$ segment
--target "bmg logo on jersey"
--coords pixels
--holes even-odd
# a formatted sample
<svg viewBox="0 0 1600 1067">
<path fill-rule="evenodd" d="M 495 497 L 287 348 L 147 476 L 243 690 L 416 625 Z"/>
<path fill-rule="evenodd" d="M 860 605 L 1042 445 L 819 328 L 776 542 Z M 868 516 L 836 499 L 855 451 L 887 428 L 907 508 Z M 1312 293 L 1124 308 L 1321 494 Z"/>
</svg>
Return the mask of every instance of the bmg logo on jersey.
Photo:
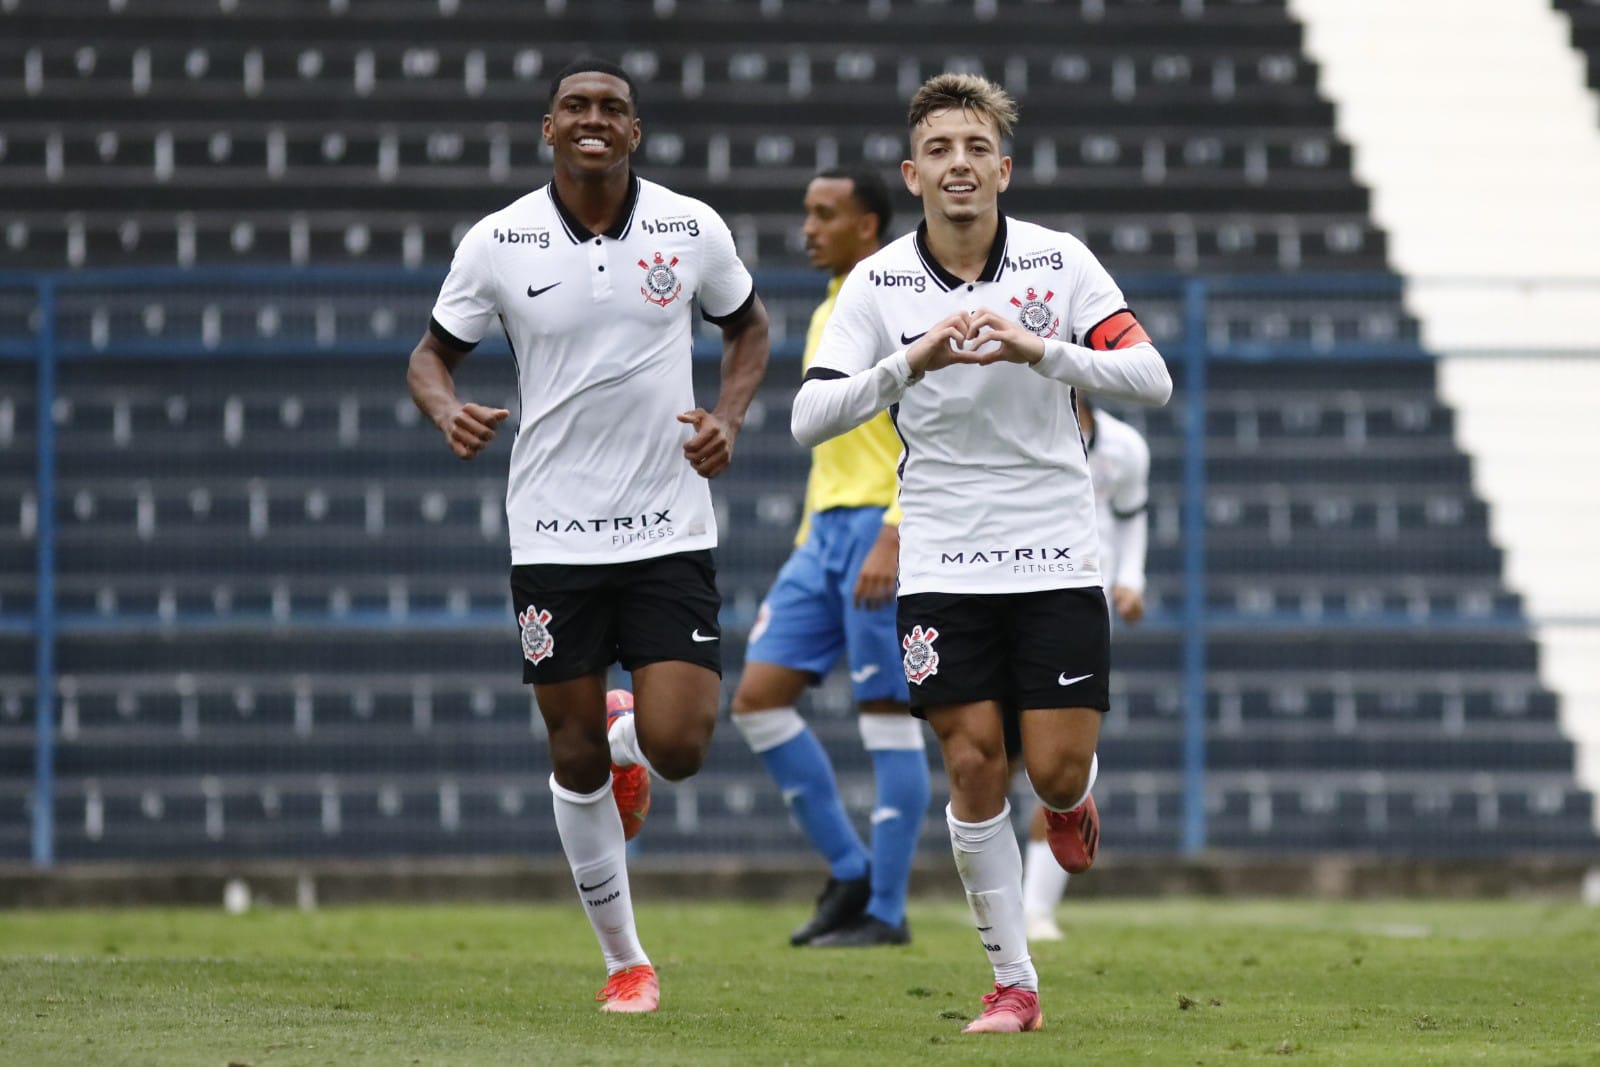
<svg viewBox="0 0 1600 1067">
<path fill-rule="evenodd" d="M 519 245 L 530 245 L 547 250 L 550 246 L 550 232 L 546 229 L 533 229 L 503 230 L 496 228 L 491 232 L 497 243 Z"/>
<path fill-rule="evenodd" d="M 923 293 L 927 286 L 927 275 L 920 271 L 885 271 L 869 270 L 869 279 L 876 286 L 887 288 L 908 288 L 918 293 Z"/>
<path fill-rule="evenodd" d="M 1047 266 L 1056 270 L 1061 270 L 1064 265 L 1064 258 L 1062 252 L 1058 249 L 1046 249 L 1021 255 L 1015 260 L 1007 259 L 1007 268 L 1014 271 L 1027 270 L 1042 268 Z"/>
<path fill-rule="evenodd" d="M 698 237 L 701 233 L 698 219 L 692 216 L 679 216 L 662 219 L 640 221 L 640 228 L 646 233 L 651 235 L 677 233 L 685 233 L 692 237 Z"/>
</svg>

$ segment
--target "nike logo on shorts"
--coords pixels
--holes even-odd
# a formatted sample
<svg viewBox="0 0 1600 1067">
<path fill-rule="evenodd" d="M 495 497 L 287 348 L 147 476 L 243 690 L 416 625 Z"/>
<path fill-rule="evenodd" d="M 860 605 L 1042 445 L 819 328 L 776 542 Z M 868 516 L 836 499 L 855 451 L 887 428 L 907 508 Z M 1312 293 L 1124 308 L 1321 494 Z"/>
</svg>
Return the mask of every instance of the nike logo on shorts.
<svg viewBox="0 0 1600 1067">
<path fill-rule="evenodd" d="M 1062 686 L 1068 686 L 1090 679 L 1094 676 L 1093 672 L 1068 679 L 1063 671 L 1058 677 L 1058 684 Z"/>
<path fill-rule="evenodd" d="M 579 887 L 580 891 L 585 892 L 591 892 L 597 890 L 616 878 L 616 873 L 602 881 L 593 885 L 583 885 L 580 880 Z"/>
<path fill-rule="evenodd" d="M 702 635 L 697 627 L 691 634 L 691 638 L 694 642 L 701 643 L 717 641 L 720 635 Z"/>
<path fill-rule="evenodd" d="M 530 285 L 527 289 L 527 296 L 531 298 L 537 297 L 561 284 L 559 281 L 536 290 Z"/>
<path fill-rule="evenodd" d="M 875 675 L 879 669 L 878 665 L 874 664 L 869 664 L 857 670 L 850 671 L 850 677 L 852 681 L 859 684 L 865 682 Z"/>
</svg>

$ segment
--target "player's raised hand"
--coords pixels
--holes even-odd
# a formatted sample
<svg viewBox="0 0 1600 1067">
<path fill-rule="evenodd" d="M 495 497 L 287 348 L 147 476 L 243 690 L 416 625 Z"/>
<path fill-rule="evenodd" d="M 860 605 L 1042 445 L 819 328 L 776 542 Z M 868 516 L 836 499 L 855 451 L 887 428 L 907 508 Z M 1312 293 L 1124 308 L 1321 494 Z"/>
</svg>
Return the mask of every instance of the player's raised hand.
<svg viewBox="0 0 1600 1067">
<path fill-rule="evenodd" d="M 906 350 L 907 365 L 915 375 L 940 369 L 951 364 L 980 362 L 976 356 L 962 347 L 968 337 L 970 312 L 960 311 L 942 319 L 911 344 Z"/>
<path fill-rule="evenodd" d="M 1034 364 L 1044 355 L 1044 341 L 1014 319 L 987 308 L 974 310 L 968 319 L 967 341 L 977 357 L 972 361 L 984 365 L 1003 362 Z"/>
<path fill-rule="evenodd" d="M 700 407 L 691 411 L 679 414 L 676 420 L 694 426 L 695 432 L 683 446 L 684 455 L 694 470 L 704 478 L 714 478 L 726 470 L 731 460 L 736 429 L 728 425 L 713 412 L 708 412 Z"/>
<path fill-rule="evenodd" d="M 468 402 L 453 408 L 438 424 L 454 453 L 461 459 L 468 460 L 475 458 L 494 438 L 496 426 L 511 415 L 509 411 Z"/>
</svg>

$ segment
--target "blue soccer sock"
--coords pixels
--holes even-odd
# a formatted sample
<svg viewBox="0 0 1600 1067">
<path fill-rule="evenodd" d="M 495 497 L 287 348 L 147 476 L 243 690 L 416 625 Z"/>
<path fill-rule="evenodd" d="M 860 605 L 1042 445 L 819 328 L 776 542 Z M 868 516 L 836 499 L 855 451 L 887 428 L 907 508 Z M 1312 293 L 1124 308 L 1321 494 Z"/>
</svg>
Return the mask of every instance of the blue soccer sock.
<svg viewBox="0 0 1600 1067">
<path fill-rule="evenodd" d="M 876 779 L 876 802 L 872 817 L 871 846 L 871 895 L 867 908 L 868 913 L 892 926 L 898 926 L 904 919 L 911 868 L 917 849 L 920 831 L 930 794 L 927 760 L 924 749 L 875 750 L 870 752 Z"/>
<path fill-rule="evenodd" d="M 859 879 L 867 875 L 869 864 L 868 852 L 851 824 L 840 798 L 833 768 L 820 742 L 792 708 L 733 715 L 733 719 L 780 789 L 795 819 L 818 852 L 828 861 L 832 876 L 839 879 Z M 770 737 L 788 735 L 786 740 L 767 746 Z"/>
</svg>

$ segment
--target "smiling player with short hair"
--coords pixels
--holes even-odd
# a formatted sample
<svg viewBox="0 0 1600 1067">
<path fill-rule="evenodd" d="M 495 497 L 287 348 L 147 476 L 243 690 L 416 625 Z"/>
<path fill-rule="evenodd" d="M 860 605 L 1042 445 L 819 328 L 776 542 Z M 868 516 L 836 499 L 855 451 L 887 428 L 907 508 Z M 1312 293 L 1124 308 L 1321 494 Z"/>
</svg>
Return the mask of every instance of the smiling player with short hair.
<svg viewBox="0 0 1600 1067">
<path fill-rule="evenodd" d="M 516 360 L 519 406 L 507 489 L 512 591 L 526 683 L 532 684 L 549 736 L 552 802 L 562 846 L 607 965 L 608 981 L 597 997 L 606 1012 L 656 1011 L 659 981 L 636 935 L 625 855 L 625 815 L 632 831 L 648 806 L 649 767 L 673 781 L 696 774 L 709 748 L 720 696 L 720 603 L 710 556 L 718 534 L 707 480 L 723 472 L 768 360 L 768 317 L 722 219 L 709 206 L 634 175 L 630 160 L 641 138 L 635 87 L 622 67 L 587 57 L 567 65 L 554 76 L 541 131 L 555 158 L 552 181 L 478 222 L 462 240 L 407 375 L 413 399 L 463 460 L 479 455 L 511 412 L 457 398 L 452 372 L 487 332 L 504 329 Z M 693 298 L 723 334 L 722 393 L 711 411 L 695 405 L 692 368 Z M 616 662 L 631 673 L 639 711 L 626 691 L 606 692 L 606 671 Z"/>
<path fill-rule="evenodd" d="M 1107 272 L 1076 238 L 1001 214 L 997 201 L 1012 177 L 1003 143 L 1015 120 L 1015 104 L 1002 89 L 977 75 L 942 74 L 922 84 L 909 107 L 911 158 L 901 165 L 906 187 L 923 201 L 923 224 L 858 265 L 850 275 L 793 407 L 792 430 L 808 446 L 849 430 L 887 407 L 904 442 L 898 620 L 913 712 L 926 718 L 938 738 L 951 787 L 947 819 L 957 866 L 996 984 L 967 1032 L 1015 1032 L 1039 1028 L 1038 977 L 1028 952 L 1021 898 L 1021 854 L 1009 820 L 1007 748 L 1018 746 L 1035 791 L 1047 808 L 1052 850 L 1067 871 L 1087 870 L 1099 850 L 1099 823 L 1091 792 L 1101 717 L 1108 705 L 1109 623 L 1101 582 L 1092 485 L 1074 405 L 1076 388 L 1139 403 L 1164 404 L 1172 392 L 1169 372 Z"/>
</svg>

